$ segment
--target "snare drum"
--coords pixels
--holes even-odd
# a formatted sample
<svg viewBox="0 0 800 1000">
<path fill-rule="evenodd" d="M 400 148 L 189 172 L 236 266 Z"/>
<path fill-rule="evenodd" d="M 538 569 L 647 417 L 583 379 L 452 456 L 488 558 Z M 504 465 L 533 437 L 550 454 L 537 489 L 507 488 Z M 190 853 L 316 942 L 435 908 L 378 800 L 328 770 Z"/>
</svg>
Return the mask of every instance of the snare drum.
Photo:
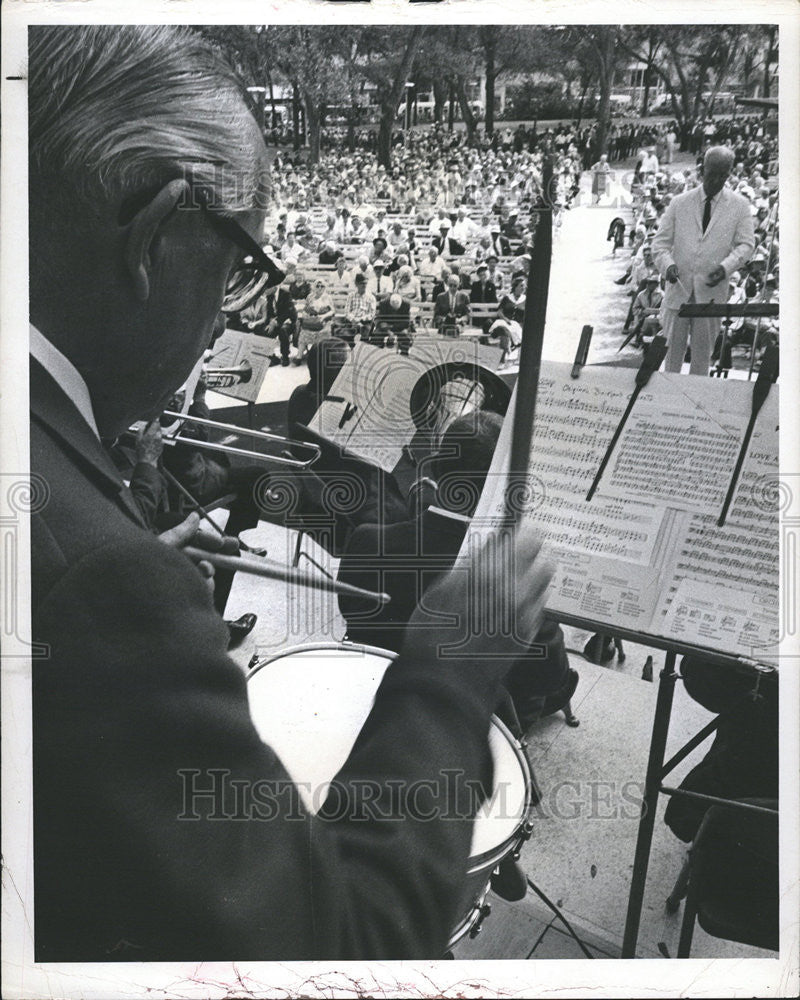
<svg viewBox="0 0 800 1000">
<path fill-rule="evenodd" d="M 306 808 L 315 813 L 323 804 L 328 784 L 343 766 L 372 707 L 377 689 L 395 653 L 372 647 L 320 643 L 298 646 L 260 660 L 247 678 L 251 717 L 261 738 L 273 748 L 296 783 Z M 494 765 L 494 785 L 491 797 L 482 805 L 475 820 L 464 891 L 464 915 L 453 930 L 448 947 L 452 947 L 466 933 L 476 934 L 487 911 L 486 899 L 492 873 L 505 856 L 516 856 L 531 830 L 532 788 L 530 768 L 519 744 L 500 720 L 492 715 L 489 733 L 489 746 Z"/>
</svg>

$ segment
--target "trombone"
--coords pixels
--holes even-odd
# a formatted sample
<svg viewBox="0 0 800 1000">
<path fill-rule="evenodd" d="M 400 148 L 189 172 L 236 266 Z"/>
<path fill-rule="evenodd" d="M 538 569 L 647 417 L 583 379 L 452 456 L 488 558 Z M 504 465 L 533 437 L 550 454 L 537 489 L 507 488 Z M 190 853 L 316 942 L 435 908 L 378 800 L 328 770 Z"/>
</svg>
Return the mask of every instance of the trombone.
<svg viewBox="0 0 800 1000">
<path fill-rule="evenodd" d="M 289 446 L 303 449 L 310 453 L 310 457 L 306 460 L 291 458 L 284 455 L 273 455 L 230 445 L 181 437 L 180 431 L 174 436 L 164 438 L 164 446 L 173 446 L 183 444 L 199 449 L 223 453 L 240 457 L 270 462 L 297 469 L 307 469 L 320 457 L 321 449 L 318 445 L 303 441 L 295 440 L 263 431 L 248 430 L 237 425 L 224 423 L 165 409 L 163 415 L 181 422 L 181 426 L 185 423 L 192 423 L 215 430 L 230 432 L 239 436 L 279 443 Z"/>
</svg>

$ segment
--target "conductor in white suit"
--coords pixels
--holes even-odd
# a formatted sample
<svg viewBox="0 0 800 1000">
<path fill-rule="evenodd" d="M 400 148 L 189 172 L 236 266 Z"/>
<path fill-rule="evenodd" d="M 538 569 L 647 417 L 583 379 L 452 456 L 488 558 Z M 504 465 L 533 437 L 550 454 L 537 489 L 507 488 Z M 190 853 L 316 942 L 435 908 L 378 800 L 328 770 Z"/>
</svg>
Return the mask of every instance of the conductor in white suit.
<svg viewBox="0 0 800 1000">
<path fill-rule="evenodd" d="M 754 228 L 749 201 L 724 185 L 734 164 L 734 154 L 729 148 L 710 147 L 703 159 L 703 185 L 673 198 L 652 241 L 655 262 L 666 282 L 663 310 L 663 332 L 669 345 L 664 369 L 669 372 L 680 372 L 691 329 L 691 374 L 708 375 L 712 348 L 720 329 L 721 318 L 681 318 L 677 313 L 684 303 L 726 302 L 729 275 L 747 262 L 755 246 Z"/>
</svg>

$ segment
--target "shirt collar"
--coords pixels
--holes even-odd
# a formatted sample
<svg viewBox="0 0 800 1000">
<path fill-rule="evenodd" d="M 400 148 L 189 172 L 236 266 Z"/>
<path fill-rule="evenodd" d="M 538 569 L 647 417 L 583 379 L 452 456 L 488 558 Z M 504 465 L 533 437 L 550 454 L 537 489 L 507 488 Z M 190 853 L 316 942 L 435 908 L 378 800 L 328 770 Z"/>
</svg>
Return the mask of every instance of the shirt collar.
<svg viewBox="0 0 800 1000">
<path fill-rule="evenodd" d="M 57 383 L 74 405 L 93 432 L 99 438 L 88 389 L 81 375 L 71 362 L 49 341 L 34 326 L 30 324 L 30 353 Z"/>
<path fill-rule="evenodd" d="M 711 202 L 711 206 L 712 210 L 717 204 L 722 194 L 725 189 L 723 187 L 716 195 L 712 197 Z M 699 188 L 701 193 L 703 202 L 705 202 L 706 198 L 706 194 L 704 189 L 700 183 Z"/>
</svg>

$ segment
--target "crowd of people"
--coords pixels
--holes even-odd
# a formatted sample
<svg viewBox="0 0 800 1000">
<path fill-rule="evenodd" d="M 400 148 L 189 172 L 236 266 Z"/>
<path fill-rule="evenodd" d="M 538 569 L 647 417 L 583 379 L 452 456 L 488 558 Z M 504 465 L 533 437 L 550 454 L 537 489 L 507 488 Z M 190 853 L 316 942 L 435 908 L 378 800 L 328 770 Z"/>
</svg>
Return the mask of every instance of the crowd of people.
<svg viewBox="0 0 800 1000">
<path fill-rule="evenodd" d="M 472 306 L 483 306 L 476 324 L 486 340 L 500 345 L 507 364 L 520 344 L 532 230 L 531 211 L 540 195 L 544 151 L 553 152 L 556 208 L 568 209 L 579 190 L 581 167 L 578 133 L 567 127 L 530 133 L 522 127 L 504 141 L 478 148 L 466 144 L 463 134 L 434 129 L 414 136 L 408 147 L 397 149 L 391 170 L 384 169 L 371 154 L 329 153 L 313 166 L 276 157 L 269 215 L 261 239 L 266 251 L 279 260 L 287 276 L 280 289 L 269 288 L 231 323 L 256 333 L 280 338 L 274 363 L 302 362 L 311 343 L 335 333 L 352 343 L 356 337 L 407 352 L 419 324 L 455 336 L 472 322 Z M 426 301 L 433 305 L 432 316 L 417 307 Z"/>
<path fill-rule="evenodd" d="M 607 232 L 614 257 L 623 250 L 631 252 L 627 269 L 616 281 L 625 287 L 631 301 L 621 336 L 642 347 L 664 327 L 663 301 L 668 280 L 654 253 L 654 241 L 670 204 L 678 196 L 703 187 L 703 157 L 709 147 L 726 150 L 729 162 L 723 189 L 746 199 L 754 240 L 735 267 L 727 268 L 723 300 L 738 306 L 756 302 L 777 302 L 779 293 L 779 243 L 778 194 L 776 181 L 777 137 L 765 134 L 762 120 L 749 118 L 739 123 L 721 120 L 703 132 L 714 141 L 698 148 L 695 166 L 670 170 L 660 161 L 654 147 L 642 148 L 635 166 L 631 194 L 632 213 L 614 217 Z M 725 343 L 725 357 L 721 359 L 722 338 L 713 337 L 711 361 L 721 361 L 722 368 L 732 368 L 732 356 L 749 356 L 754 346 L 757 359 L 769 343 L 777 343 L 778 327 L 775 318 L 732 317 Z M 719 301 L 719 289 L 713 295 Z"/>
</svg>

